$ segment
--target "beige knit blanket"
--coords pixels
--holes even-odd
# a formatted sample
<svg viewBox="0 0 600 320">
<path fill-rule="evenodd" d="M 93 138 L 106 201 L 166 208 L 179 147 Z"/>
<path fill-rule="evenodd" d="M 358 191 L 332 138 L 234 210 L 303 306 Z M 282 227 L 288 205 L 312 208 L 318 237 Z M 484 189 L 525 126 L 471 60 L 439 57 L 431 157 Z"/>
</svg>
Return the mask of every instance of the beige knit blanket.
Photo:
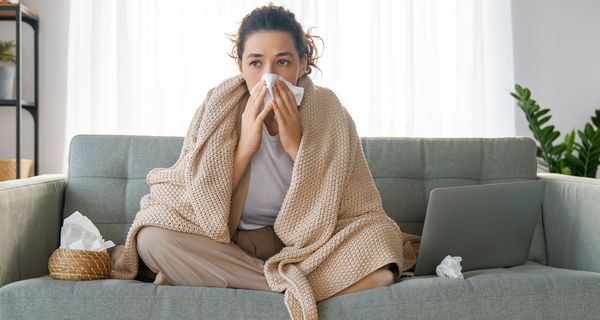
<svg viewBox="0 0 600 320">
<path fill-rule="evenodd" d="M 309 77 L 303 77 L 297 84 L 305 89 L 300 111 L 303 135 L 292 173 L 291 183 L 274 226 L 275 232 L 287 246 L 265 262 L 264 273 L 269 287 L 276 292 L 285 292 L 284 300 L 292 319 L 318 319 L 316 303 L 351 285 L 375 270 L 389 263 L 396 263 L 404 272 L 416 263 L 415 236 L 401 233 L 396 223 L 384 213 L 381 199 L 367 165 L 353 120 L 332 91 L 314 85 Z M 136 235 L 142 226 L 155 226 L 177 231 L 207 236 L 219 242 L 228 243 L 231 235 L 228 226 L 231 205 L 234 151 L 238 140 L 236 121 L 243 104 L 238 102 L 249 94 L 241 75 L 226 80 L 210 91 L 204 103 L 196 112 L 186 135 L 179 158 L 172 167 L 151 169 L 147 177 L 151 192 L 142 198 L 139 211 L 127 236 L 125 245 L 118 246 L 112 253 L 113 267 L 110 278 L 132 279 L 137 275 L 138 259 L 136 248 Z"/>
</svg>

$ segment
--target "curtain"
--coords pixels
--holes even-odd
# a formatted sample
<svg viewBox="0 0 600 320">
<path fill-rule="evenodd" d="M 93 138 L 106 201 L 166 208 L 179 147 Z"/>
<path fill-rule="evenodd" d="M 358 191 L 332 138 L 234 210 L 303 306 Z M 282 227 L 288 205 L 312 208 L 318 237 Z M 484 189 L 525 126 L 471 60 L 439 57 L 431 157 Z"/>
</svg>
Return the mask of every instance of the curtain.
<svg viewBox="0 0 600 320">
<path fill-rule="evenodd" d="M 513 84 L 512 38 L 510 0 L 380 0 L 303 1 L 272 1 L 293 11 L 305 28 L 314 27 L 313 34 L 320 36 L 324 42 L 316 41 L 323 57 L 317 62 L 322 71 L 313 72 L 311 76 L 315 84 L 331 88 L 350 112 L 361 136 L 486 137 L 514 135 L 514 104 L 509 94 Z M 184 136 L 195 110 L 203 101 L 208 90 L 224 79 L 239 73 L 234 61 L 227 54 L 232 48 L 226 35 L 235 33 L 242 18 L 254 8 L 267 3 L 263 1 L 123 0 L 78 0 L 71 3 L 68 52 L 67 144 L 74 134 L 89 133 Z"/>
</svg>

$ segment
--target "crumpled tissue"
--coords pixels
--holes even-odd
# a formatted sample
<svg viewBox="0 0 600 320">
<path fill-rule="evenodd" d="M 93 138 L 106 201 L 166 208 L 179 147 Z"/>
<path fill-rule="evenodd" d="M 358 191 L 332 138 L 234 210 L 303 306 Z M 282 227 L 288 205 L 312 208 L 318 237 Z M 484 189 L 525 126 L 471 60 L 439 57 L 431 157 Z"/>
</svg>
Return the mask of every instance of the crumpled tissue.
<svg viewBox="0 0 600 320">
<path fill-rule="evenodd" d="M 458 256 L 453 257 L 448 254 L 436 268 L 436 273 L 439 277 L 448 278 L 456 278 L 465 279 L 461 271 L 463 267 L 459 264 L 462 260 L 462 257 Z"/>
<path fill-rule="evenodd" d="M 60 248 L 69 249 L 89 250 L 94 251 L 102 251 L 116 245 L 111 241 L 104 241 L 99 231 L 89 218 L 83 216 L 80 212 L 76 211 L 64 220 L 63 226 L 61 228 L 61 241 Z"/>
<path fill-rule="evenodd" d="M 267 88 L 268 92 L 264 99 L 263 108 L 264 108 L 270 103 L 274 96 L 273 91 L 273 87 L 277 79 L 278 79 L 284 82 L 292 92 L 294 96 L 297 107 L 301 104 L 304 92 L 304 88 L 295 86 L 286 80 L 282 77 L 276 74 L 271 73 L 267 73 L 262 76 L 261 80 L 264 80 Z"/>
</svg>

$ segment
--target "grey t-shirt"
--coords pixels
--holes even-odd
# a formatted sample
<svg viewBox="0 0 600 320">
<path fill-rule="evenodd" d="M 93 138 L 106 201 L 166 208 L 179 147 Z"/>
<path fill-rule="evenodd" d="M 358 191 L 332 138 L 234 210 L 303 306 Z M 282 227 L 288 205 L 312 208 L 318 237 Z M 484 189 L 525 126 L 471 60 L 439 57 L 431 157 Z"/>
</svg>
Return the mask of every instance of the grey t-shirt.
<svg viewBox="0 0 600 320">
<path fill-rule="evenodd" d="M 279 135 L 271 136 L 268 132 L 266 125 L 263 122 L 261 145 L 257 153 L 252 157 L 250 165 L 251 174 L 250 175 L 249 187 L 240 223 L 239 229 L 248 230 L 257 229 L 269 225 L 274 225 L 275 220 L 281 208 L 281 206 L 290 184 L 293 166 L 294 162 L 282 147 Z"/>
</svg>

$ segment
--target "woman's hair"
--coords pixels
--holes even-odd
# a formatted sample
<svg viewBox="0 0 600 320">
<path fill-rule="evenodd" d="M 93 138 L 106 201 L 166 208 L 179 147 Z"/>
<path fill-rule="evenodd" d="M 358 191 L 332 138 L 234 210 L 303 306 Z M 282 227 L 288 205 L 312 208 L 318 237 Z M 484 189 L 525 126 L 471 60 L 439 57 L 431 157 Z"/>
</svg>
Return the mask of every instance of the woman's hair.
<svg viewBox="0 0 600 320">
<path fill-rule="evenodd" d="M 271 3 L 267 5 L 255 9 L 242 19 L 237 35 L 228 35 L 233 44 L 232 52 L 228 54 L 238 62 L 242 61 L 245 43 L 249 36 L 256 32 L 267 31 L 280 31 L 289 33 L 292 37 L 301 60 L 305 55 L 308 60 L 307 74 L 312 73 L 312 67 L 320 70 L 316 64 L 319 57 L 313 37 L 318 38 L 322 41 L 320 37 L 310 35 L 312 28 L 305 32 L 299 22 L 296 21 L 294 13 L 281 6 L 276 6 Z"/>
</svg>

